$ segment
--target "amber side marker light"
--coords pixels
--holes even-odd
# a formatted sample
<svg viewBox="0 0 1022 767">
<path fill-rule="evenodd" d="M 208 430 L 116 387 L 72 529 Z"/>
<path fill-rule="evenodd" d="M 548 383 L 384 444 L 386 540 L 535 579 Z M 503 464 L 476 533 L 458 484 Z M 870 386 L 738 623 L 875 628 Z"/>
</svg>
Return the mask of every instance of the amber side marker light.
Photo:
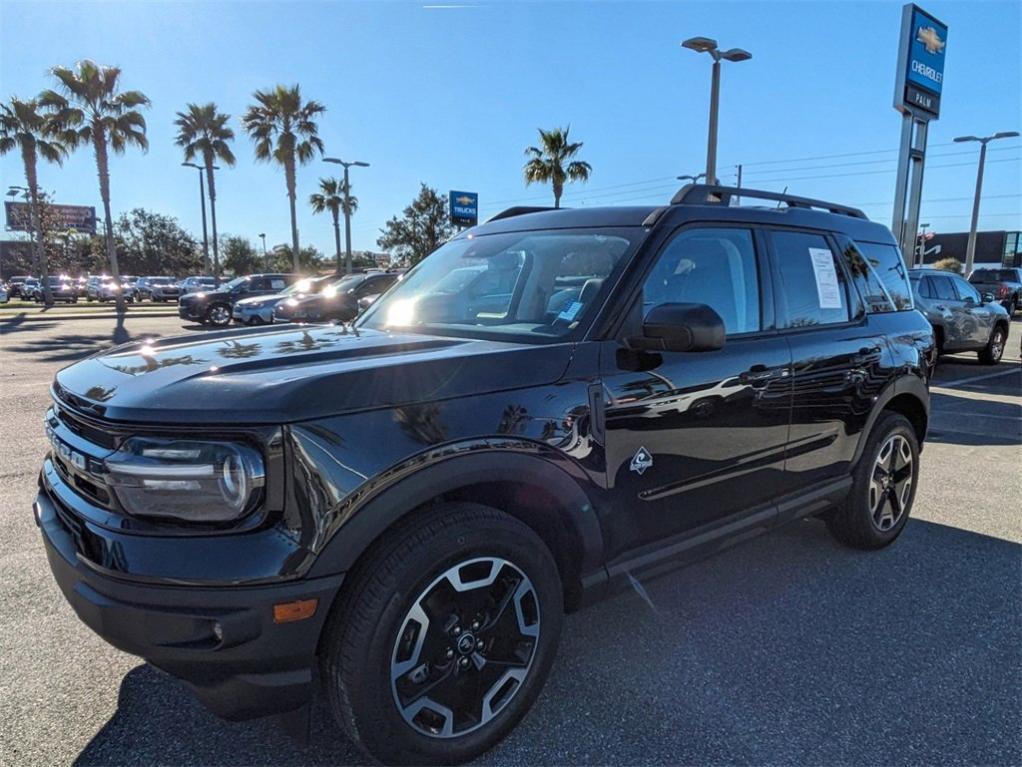
<svg viewBox="0 0 1022 767">
<path fill-rule="evenodd" d="M 303 620 L 311 617 L 314 615 L 318 605 L 318 598 L 309 599 L 275 604 L 273 607 L 273 622 L 278 624 Z"/>
</svg>

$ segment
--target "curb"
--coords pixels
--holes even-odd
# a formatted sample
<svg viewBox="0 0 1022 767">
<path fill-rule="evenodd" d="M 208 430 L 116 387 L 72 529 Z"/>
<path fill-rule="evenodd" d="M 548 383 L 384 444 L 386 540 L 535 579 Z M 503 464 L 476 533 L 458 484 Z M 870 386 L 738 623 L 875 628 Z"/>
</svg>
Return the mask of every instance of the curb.
<svg viewBox="0 0 1022 767">
<path fill-rule="evenodd" d="M 178 317 L 178 312 L 162 311 L 140 311 L 132 312 L 128 311 L 122 315 L 112 312 L 77 314 L 31 313 L 23 312 L 6 316 L 0 314 L 0 323 L 30 321 L 49 321 L 106 319 L 154 317 Z"/>
</svg>

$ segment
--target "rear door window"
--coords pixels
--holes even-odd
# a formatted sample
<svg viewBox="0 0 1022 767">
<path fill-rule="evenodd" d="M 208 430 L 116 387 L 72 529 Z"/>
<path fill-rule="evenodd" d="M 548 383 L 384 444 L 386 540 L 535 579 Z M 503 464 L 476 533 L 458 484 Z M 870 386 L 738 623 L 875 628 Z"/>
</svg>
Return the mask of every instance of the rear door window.
<svg viewBox="0 0 1022 767">
<path fill-rule="evenodd" d="M 929 280 L 933 288 L 936 299 L 943 300 L 957 301 L 958 297 L 953 285 L 950 277 L 940 276 L 931 276 Z"/>
<path fill-rule="evenodd" d="M 865 256 L 885 287 L 897 310 L 908 310 L 913 308 L 913 302 L 907 274 L 907 270 L 899 250 L 894 245 L 859 241 L 855 243 Z"/>
<path fill-rule="evenodd" d="M 850 316 L 847 279 L 826 238 L 819 234 L 773 230 L 769 234 L 772 245 L 780 290 L 779 303 L 782 327 L 802 328 L 849 322 Z"/>
</svg>

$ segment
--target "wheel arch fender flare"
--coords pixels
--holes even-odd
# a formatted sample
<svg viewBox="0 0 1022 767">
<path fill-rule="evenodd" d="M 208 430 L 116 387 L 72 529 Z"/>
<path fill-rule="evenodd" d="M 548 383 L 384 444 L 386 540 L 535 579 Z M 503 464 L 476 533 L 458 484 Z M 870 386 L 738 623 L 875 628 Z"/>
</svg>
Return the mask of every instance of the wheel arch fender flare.
<svg viewBox="0 0 1022 767">
<path fill-rule="evenodd" d="M 535 528 L 540 514 L 570 550 L 553 552 L 561 567 L 566 556 L 571 560 L 575 577 L 599 570 L 603 564 L 603 537 L 595 509 L 575 474 L 572 463 L 557 451 L 545 446 L 514 441 L 519 449 L 506 445 L 499 448 L 492 439 L 489 447 L 467 454 L 432 462 L 373 491 L 366 501 L 346 510 L 320 549 L 308 573 L 309 578 L 349 571 L 374 542 L 395 524 L 433 499 L 475 487 L 512 487 L 541 489 L 543 498 L 552 502 L 552 507 L 541 505 L 522 521 Z M 520 518 L 520 508 L 503 508 L 505 512 Z M 405 465 L 423 462 L 421 454 L 406 461 Z"/>
<path fill-rule="evenodd" d="M 872 433 L 874 427 L 882 412 L 886 410 L 894 410 L 907 416 L 916 429 L 920 450 L 927 431 L 929 418 L 929 392 L 925 381 L 915 376 L 904 376 L 891 383 L 881 391 L 876 400 L 865 426 L 861 432 L 852 463 L 857 465 Z"/>
</svg>

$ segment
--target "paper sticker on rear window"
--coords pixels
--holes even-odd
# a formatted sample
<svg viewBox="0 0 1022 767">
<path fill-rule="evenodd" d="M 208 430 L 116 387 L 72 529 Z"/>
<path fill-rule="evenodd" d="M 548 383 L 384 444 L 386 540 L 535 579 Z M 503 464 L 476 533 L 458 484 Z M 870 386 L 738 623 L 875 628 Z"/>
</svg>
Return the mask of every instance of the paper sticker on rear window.
<svg viewBox="0 0 1022 767">
<path fill-rule="evenodd" d="M 827 249 L 810 247 L 808 249 L 815 277 L 820 309 L 840 309 L 842 305 L 840 288 L 831 250 Z"/>
</svg>

